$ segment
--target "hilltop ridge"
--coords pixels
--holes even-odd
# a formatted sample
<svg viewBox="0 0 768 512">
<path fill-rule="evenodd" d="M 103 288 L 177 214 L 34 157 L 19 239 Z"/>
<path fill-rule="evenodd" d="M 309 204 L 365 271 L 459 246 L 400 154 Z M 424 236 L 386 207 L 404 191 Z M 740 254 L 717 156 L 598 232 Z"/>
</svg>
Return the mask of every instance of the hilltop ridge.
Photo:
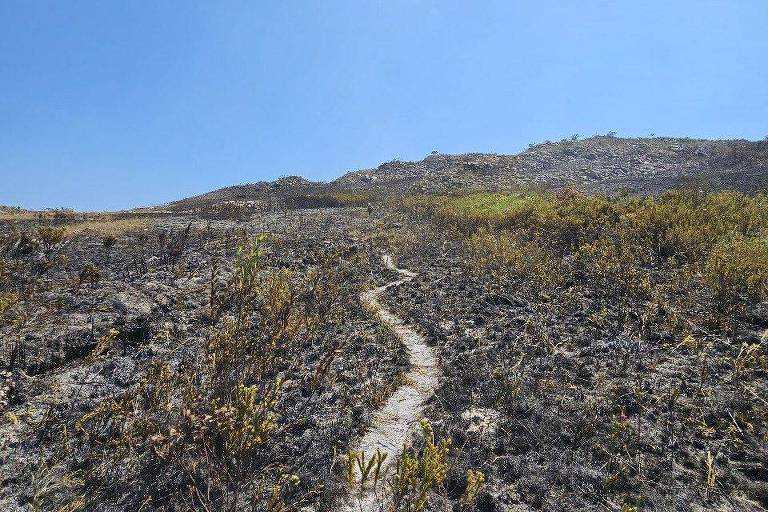
<svg viewBox="0 0 768 512">
<path fill-rule="evenodd" d="M 615 193 L 625 190 L 642 194 L 655 194 L 675 186 L 688 185 L 709 189 L 731 189 L 752 193 L 768 189 L 768 141 L 714 140 L 663 137 L 641 138 L 624 138 L 609 136 L 595 136 L 583 140 L 571 139 L 530 145 L 528 149 L 516 154 L 472 153 L 454 155 L 435 152 L 418 161 L 391 160 L 374 168 L 351 171 L 330 182 L 314 182 L 298 176 L 282 177 L 275 181 L 231 186 L 168 204 L 174 209 L 188 209 L 219 202 L 258 202 L 284 197 L 338 192 L 435 193 L 469 190 L 501 190 L 524 186 L 555 188 L 573 186 L 590 192 Z"/>
</svg>

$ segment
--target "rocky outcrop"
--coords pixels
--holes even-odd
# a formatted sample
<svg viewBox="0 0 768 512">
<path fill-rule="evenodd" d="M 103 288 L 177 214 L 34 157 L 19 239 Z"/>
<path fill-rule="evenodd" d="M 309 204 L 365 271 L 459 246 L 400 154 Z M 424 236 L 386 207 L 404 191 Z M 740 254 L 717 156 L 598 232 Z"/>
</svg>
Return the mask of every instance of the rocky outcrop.
<svg viewBox="0 0 768 512">
<path fill-rule="evenodd" d="M 434 153 L 419 161 L 389 161 L 374 168 L 349 172 L 329 183 L 313 182 L 297 176 L 283 177 L 276 181 L 232 186 L 169 204 L 169 208 L 180 211 L 228 206 L 267 210 L 277 207 L 290 208 L 334 206 L 321 201 L 318 205 L 312 198 L 338 192 L 372 192 L 389 194 L 422 193 L 481 190 L 503 190 L 522 187 L 547 188 L 575 187 L 590 192 L 616 193 L 626 191 L 644 194 L 655 194 L 674 187 L 685 186 L 714 190 L 731 189 L 752 193 L 768 189 L 768 141 L 682 139 L 678 138 L 622 138 L 607 136 L 597 136 L 582 140 L 565 140 L 532 145 L 526 150 L 516 155 L 473 153 L 457 155 Z"/>
<path fill-rule="evenodd" d="M 503 155 L 474 153 L 461 155 L 432 154 L 418 162 L 395 161 L 382 164 L 374 169 L 350 172 L 333 182 L 332 186 L 341 189 L 366 190 L 384 190 L 400 192 L 436 192 L 463 189 L 501 189 L 523 186 L 555 188 L 574 186 L 588 191 L 614 193 L 624 189 L 640 193 L 655 193 L 672 187 L 684 185 L 718 189 L 730 188 L 747 192 L 759 191 L 768 187 L 768 141 L 754 142 L 739 140 L 718 141 L 691 139 L 661 138 L 628 139 L 602 136 L 581 140 L 567 140 L 533 145 L 518 155 Z"/>
</svg>

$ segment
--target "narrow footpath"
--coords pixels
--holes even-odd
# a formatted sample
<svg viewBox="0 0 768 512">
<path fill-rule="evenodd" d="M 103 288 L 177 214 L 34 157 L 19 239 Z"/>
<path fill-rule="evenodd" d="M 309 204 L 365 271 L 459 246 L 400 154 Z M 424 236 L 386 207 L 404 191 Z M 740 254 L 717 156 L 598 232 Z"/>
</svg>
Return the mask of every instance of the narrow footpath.
<svg viewBox="0 0 768 512">
<path fill-rule="evenodd" d="M 388 454 L 383 471 L 386 477 L 390 476 L 396 460 L 417 423 L 423 416 L 423 404 L 434 392 L 438 383 L 440 372 L 434 351 L 422 336 L 379 302 L 380 295 L 390 287 L 405 283 L 414 278 L 416 274 L 396 266 L 391 256 L 383 255 L 383 262 L 388 269 L 395 271 L 400 275 L 400 279 L 362 293 L 361 300 L 381 321 L 389 325 L 408 350 L 411 367 L 404 380 L 405 383 L 395 390 L 383 407 L 374 414 L 370 427 L 354 448 L 358 452 L 364 452 L 367 460 L 378 451 Z M 348 512 L 374 512 L 380 509 L 379 499 L 388 482 L 380 482 L 376 490 L 367 487 L 362 494 L 353 491 L 342 510 Z"/>
</svg>

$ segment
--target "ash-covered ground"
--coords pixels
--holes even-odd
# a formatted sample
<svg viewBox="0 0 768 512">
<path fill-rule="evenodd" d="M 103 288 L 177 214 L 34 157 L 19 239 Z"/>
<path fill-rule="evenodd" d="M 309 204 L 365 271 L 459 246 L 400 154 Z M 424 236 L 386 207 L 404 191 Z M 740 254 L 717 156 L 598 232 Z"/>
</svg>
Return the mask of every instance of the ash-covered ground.
<svg viewBox="0 0 768 512">
<path fill-rule="evenodd" d="M 392 162 L 324 184 L 294 178 L 224 189 L 157 208 L 107 214 L 0 209 L 0 510 L 79 511 L 185 510 L 328 511 L 354 508 L 356 492 L 371 497 L 358 475 L 366 473 L 386 512 L 588 510 L 631 512 L 681 510 L 759 511 L 768 508 L 768 200 L 765 195 L 766 142 L 596 138 L 535 145 L 519 155 L 431 155 L 421 162 Z M 426 420 L 380 476 L 373 455 L 351 452 L 398 389 L 411 385 L 412 360 L 397 332 L 361 302 L 360 293 L 402 279 L 381 262 L 385 253 L 416 276 L 386 290 L 378 300 L 408 332 L 421 332 L 438 357 L 436 389 L 416 412 Z M 707 193 L 732 188 L 746 193 Z M 628 196 L 630 188 L 651 197 Z"/>
<path fill-rule="evenodd" d="M 258 469 L 266 473 L 279 464 L 281 474 L 295 475 L 297 483 L 287 489 L 286 503 L 309 504 L 328 509 L 343 489 L 338 473 L 332 471 L 335 451 L 344 452 L 352 438 L 365 428 L 373 411 L 383 403 L 407 367 L 407 357 L 399 340 L 362 310 L 357 293 L 391 278 L 382 265 L 375 241 L 376 223 L 363 208 L 282 212 L 256 216 L 246 222 L 177 216 L 159 218 L 115 234 L 87 230 L 47 242 L 37 220 L 7 221 L 2 227 L 3 303 L 1 329 L 3 375 L 0 390 L 0 509 L 5 510 L 121 510 L 202 507 L 205 500 L 178 503 L 161 495 L 190 482 L 160 481 L 169 475 L 144 473 L 163 461 L 147 461 L 148 453 L 140 446 L 122 446 L 119 436 L 98 438 L 120 417 L 109 419 L 94 433 L 81 424 L 83 417 L 104 404 L 141 391 L 142 381 L 153 364 L 161 364 L 180 379 L 205 370 L 206 347 L 223 320 L 233 306 L 228 303 L 238 247 L 264 234 L 259 271 L 263 276 L 289 274 L 283 299 L 297 302 L 313 291 L 297 283 L 322 266 L 328 282 L 314 281 L 307 286 L 321 286 L 337 317 L 324 319 L 310 332 L 303 327 L 273 362 L 275 373 L 283 382 L 275 412 L 279 427 L 259 457 L 270 462 Z M 97 452 L 115 449 L 127 452 L 104 461 Z M 140 406 L 129 414 L 131 422 L 143 413 Z M 138 430 L 135 435 L 159 435 L 160 431 Z"/>
<path fill-rule="evenodd" d="M 709 320 L 712 311 L 708 296 L 695 281 L 675 282 L 682 278 L 663 266 L 652 270 L 652 284 L 662 299 L 656 302 L 631 297 L 620 300 L 596 280 L 564 265 L 559 286 L 545 286 L 524 278 L 503 278 L 474 269 L 462 237 L 444 235 L 431 225 L 412 225 L 400 235 L 399 263 L 419 274 L 409 284 L 389 289 L 383 300 L 406 321 L 416 325 L 438 352 L 445 376 L 426 412 L 438 435 L 452 440 L 457 456 L 446 484 L 446 496 L 455 500 L 466 486 L 465 471 L 477 467 L 488 477 L 485 490 L 476 503 L 480 511 L 584 510 L 708 510 L 759 511 L 768 508 L 768 465 L 766 351 L 768 340 L 768 303 L 753 304 L 740 313 L 728 330 Z M 682 323 L 682 335 L 671 326 Z M 745 354 L 755 349 L 755 359 Z"/>
</svg>

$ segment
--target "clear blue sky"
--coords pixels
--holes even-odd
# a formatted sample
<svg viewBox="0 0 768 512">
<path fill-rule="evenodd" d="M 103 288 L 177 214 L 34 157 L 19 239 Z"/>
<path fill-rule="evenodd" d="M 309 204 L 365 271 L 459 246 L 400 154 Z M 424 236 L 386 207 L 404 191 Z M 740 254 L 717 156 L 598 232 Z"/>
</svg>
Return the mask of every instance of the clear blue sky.
<svg viewBox="0 0 768 512">
<path fill-rule="evenodd" d="M 612 131 L 631 137 L 652 133 L 690 137 L 760 139 L 768 134 L 768 0 L 514 1 L 493 2 L 394 0 L 312 1 L 68 1 L 0 0 L 0 203 L 35 208 L 64 206 L 87 210 L 124 208 L 159 203 L 224 186 L 297 173 L 313 179 L 332 179 L 347 170 L 372 166 L 391 158 L 419 159 L 433 149 L 452 153 L 473 151 L 516 152 L 531 142 Z"/>
</svg>

